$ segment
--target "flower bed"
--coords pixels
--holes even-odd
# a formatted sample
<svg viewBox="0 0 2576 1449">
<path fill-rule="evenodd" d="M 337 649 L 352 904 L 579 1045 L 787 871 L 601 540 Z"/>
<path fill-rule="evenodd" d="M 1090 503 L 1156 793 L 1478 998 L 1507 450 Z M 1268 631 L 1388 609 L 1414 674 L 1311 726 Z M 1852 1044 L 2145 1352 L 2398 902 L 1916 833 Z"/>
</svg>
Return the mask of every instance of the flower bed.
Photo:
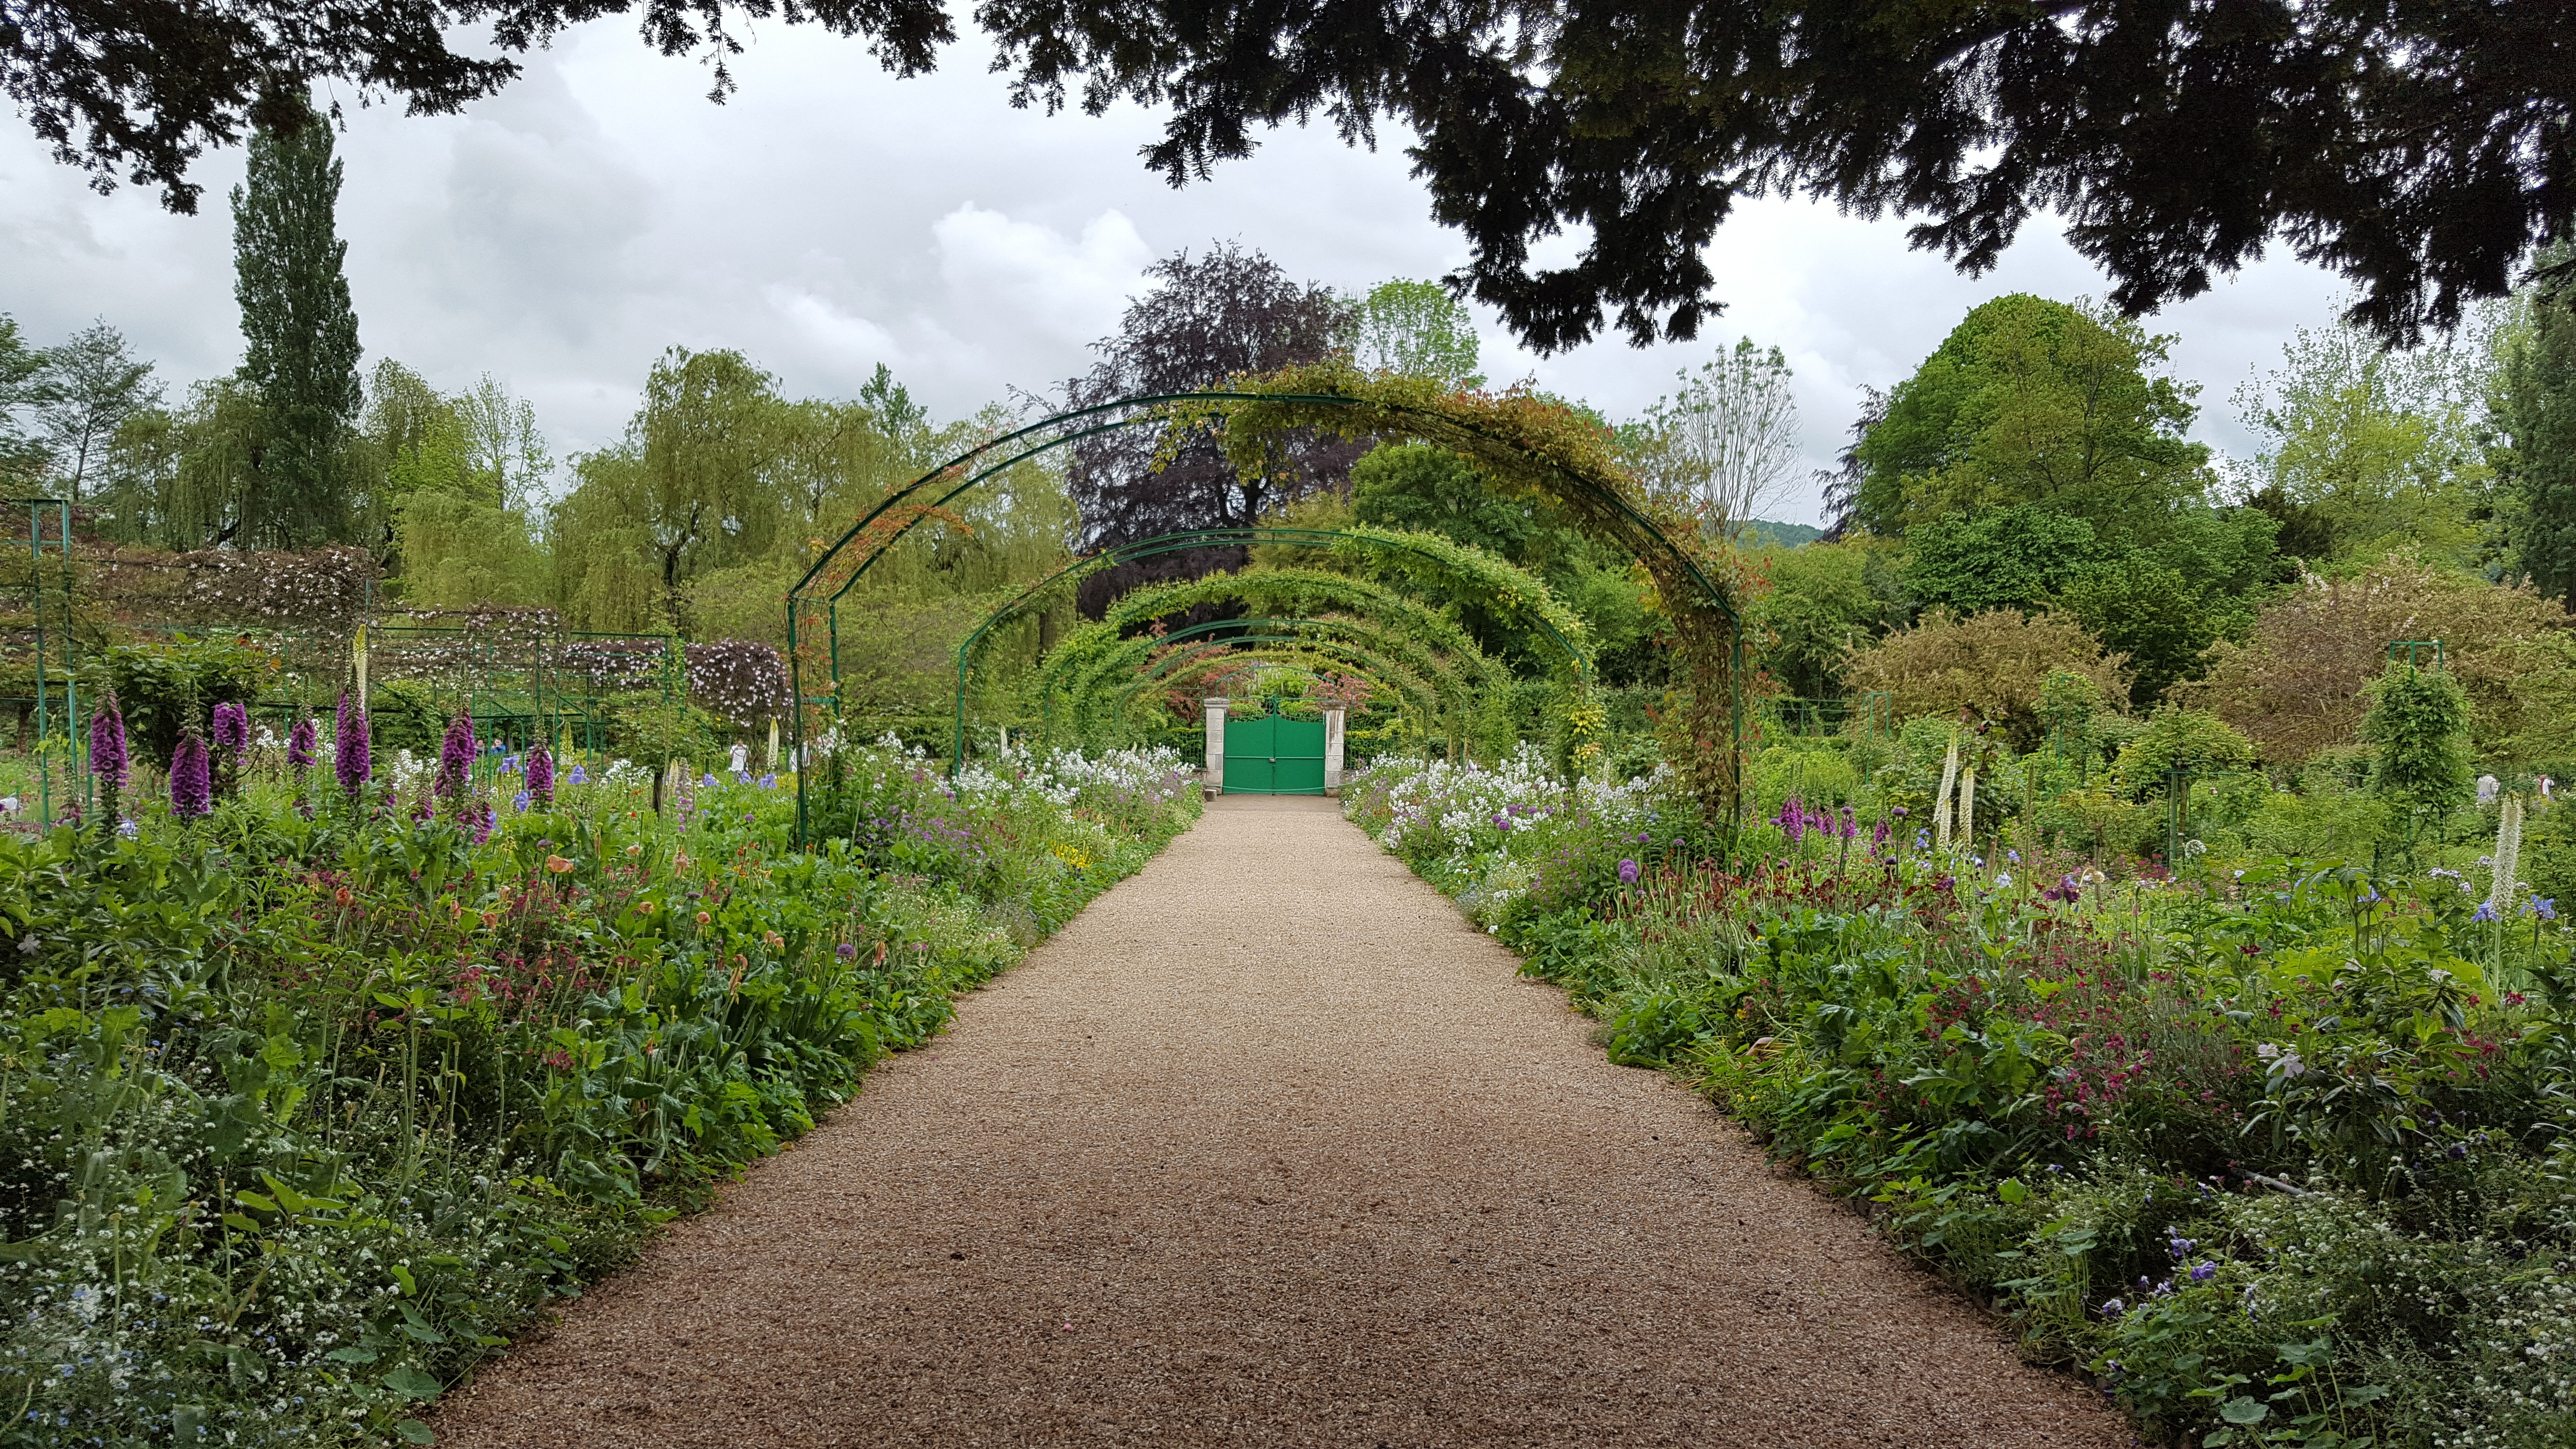
<svg viewBox="0 0 2576 1449">
<path fill-rule="evenodd" d="M 1349 813 L 1597 1016 L 1615 1059 L 1675 1071 L 1832 1187 L 1865 1202 L 1896 1241 L 2015 1320 L 2035 1351 L 2083 1371 L 2161 1436 L 2192 1444 L 2565 1445 L 2576 1430 L 2576 1148 L 2570 1148 L 2570 940 L 2539 901 L 2501 921 L 2448 872 L 2392 882 L 2333 865 L 2201 861 L 2190 880 L 2131 882 L 1930 848 L 1904 820 L 1785 808 L 1727 856 L 1648 824 L 1688 813 L 1650 785 L 1569 797 L 1530 773 L 1377 769 L 1348 788 Z"/>
<path fill-rule="evenodd" d="M 840 751 L 837 799 L 884 824 L 806 855 L 792 851 L 793 791 L 707 776 L 657 817 L 646 770 L 566 769 L 548 810 L 506 776 L 494 810 L 479 796 L 421 803 L 370 784 L 353 807 L 321 766 L 310 819 L 273 768 L 191 823 L 129 803 L 133 836 L 64 832 L 0 845 L 8 1003 L 0 1025 L 0 1299 L 9 1319 L 0 1390 L 16 1406 L 0 1444 L 425 1442 L 415 1410 L 554 1298 L 624 1261 L 645 1232 L 854 1092 L 872 1061 L 941 1030 L 953 995 L 987 979 L 1184 828 L 1198 808 L 1175 757 L 1025 759 L 952 792 L 927 759 L 878 748 Z"/>
</svg>

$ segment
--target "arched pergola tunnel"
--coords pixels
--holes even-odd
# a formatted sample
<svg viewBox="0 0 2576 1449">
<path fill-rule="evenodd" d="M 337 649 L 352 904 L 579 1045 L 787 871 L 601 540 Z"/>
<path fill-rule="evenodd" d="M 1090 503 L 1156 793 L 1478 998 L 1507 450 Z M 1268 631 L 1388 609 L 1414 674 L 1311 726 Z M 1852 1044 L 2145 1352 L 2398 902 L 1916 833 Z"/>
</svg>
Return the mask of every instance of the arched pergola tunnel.
<svg viewBox="0 0 2576 1449">
<path fill-rule="evenodd" d="M 1247 645 L 1291 645 L 1344 663 L 1350 671 L 1388 688 L 1426 723 L 1472 705 L 1486 679 L 1468 679 L 1458 665 L 1356 619 L 1251 617 L 1207 621 L 1167 633 L 1124 640 L 1120 649 L 1090 662 L 1068 679 L 1040 686 L 1048 718 L 1052 721 L 1054 700 L 1063 699 L 1067 728 L 1089 734 L 1094 702 L 1114 690 L 1121 705 L 1111 720 L 1123 719 L 1125 705 L 1167 667 L 1214 665 Z M 1204 636 L 1226 652 L 1156 658 L 1176 644 Z"/>
<path fill-rule="evenodd" d="M 1223 422 L 1222 443 L 1238 469 L 1266 470 L 1269 450 L 1284 432 L 1312 426 L 1350 438 L 1412 438 L 1468 456 L 1500 490 L 1552 498 L 1581 526 L 1632 551 L 1651 575 L 1683 641 L 1695 754 L 1682 763 L 1707 812 L 1731 823 L 1737 808 L 1742 730 L 1740 621 L 1731 596 L 1694 557 L 1696 531 L 1632 492 L 1594 425 L 1565 407 L 1525 393 L 1454 395 L 1424 380 L 1361 373 L 1346 358 L 1247 380 L 1224 389 L 1144 395 L 1069 411 L 992 438 L 889 494 L 840 536 L 790 589 L 785 600 L 800 845 L 808 841 L 807 712 L 816 705 L 840 712 L 838 606 L 894 544 L 924 521 L 952 518 L 946 506 L 1020 464 L 1083 439 L 1142 424 L 1187 429 Z M 817 624 L 830 692 L 807 696 L 808 651 L 817 643 Z M 1599 728 L 1599 707 L 1586 704 L 1574 716 L 1578 732 Z"/>
<path fill-rule="evenodd" d="M 957 658 L 951 772 L 963 761 L 969 683 L 980 646 L 994 629 L 1047 606 L 1100 571 L 1156 557 L 1199 550 L 1274 545 L 1328 551 L 1343 558 L 1392 563 L 1396 571 L 1411 579 L 1440 584 L 1486 601 L 1506 621 L 1531 628 L 1546 639 L 1572 687 L 1588 688 L 1593 672 L 1581 620 L 1552 595 L 1543 582 L 1504 561 L 1436 535 L 1381 529 L 1322 529 L 1264 526 L 1252 528 L 1183 531 L 1131 541 L 1079 559 L 1032 585 L 988 616 L 960 644 Z M 1128 627 L 1144 616 L 1113 607 L 1112 616 Z M 1393 596 L 1381 587 L 1371 599 Z"/>
</svg>

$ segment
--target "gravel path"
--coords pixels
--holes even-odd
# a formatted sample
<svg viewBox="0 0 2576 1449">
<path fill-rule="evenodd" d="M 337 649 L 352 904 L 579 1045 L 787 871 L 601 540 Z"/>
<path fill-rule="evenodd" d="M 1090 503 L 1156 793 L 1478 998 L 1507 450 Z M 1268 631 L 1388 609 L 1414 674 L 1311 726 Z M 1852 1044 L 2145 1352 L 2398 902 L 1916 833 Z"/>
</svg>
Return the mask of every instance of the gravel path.
<svg viewBox="0 0 2576 1449">
<path fill-rule="evenodd" d="M 1989 1321 L 1884 1249 L 1856 1218 L 1776 1168 L 1706 1104 L 1649 1072 L 1609 1066 L 1556 990 L 1514 976 L 1514 959 L 1319 799 L 1225 797 L 1192 832 L 962 1008 L 954 1033 L 872 1075 L 865 1095 L 689 1220 L 442 1406 L 434 1424 L 445 1446 L 1270 1445 L 2116 1446 L 2133 1442 L 2120 1420 L 2069 1379 L 2023 1365 Z"/>
</svg>

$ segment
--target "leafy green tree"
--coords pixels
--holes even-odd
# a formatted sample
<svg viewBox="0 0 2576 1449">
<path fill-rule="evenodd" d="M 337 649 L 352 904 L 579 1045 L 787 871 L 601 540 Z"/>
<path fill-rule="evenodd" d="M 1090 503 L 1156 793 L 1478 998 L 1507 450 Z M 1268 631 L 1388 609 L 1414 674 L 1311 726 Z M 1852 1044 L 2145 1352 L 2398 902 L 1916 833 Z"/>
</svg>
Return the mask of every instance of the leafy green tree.
<svg viewBox="0 0 2576 1449">
<path fill-rule="evenodd" d="M 1760 644 L 1759 662 L 1791 695 L 1802 698 L 1833 698 L 1843 694 L 1844 664 L 1850 652 L 1882 635 L 1895 621 L 1890 603 L 1872 583 L 1872 545 L 1859 541 L 1813 544 L 1765 553 L 1771 587 L 1755 601 L 1753 619 Z"/>
<path fill-rule="evenodd" d="M 2371 783 L 2374 792 L 2406 806 L 2442 809 L 2465 801 L 2473 788 L 2469 744 L 2470 704 L 2465 690 L 2447 671 L 2420 669 L 2405 661 L 2394 660 L 2362 690 L 2368 705 L 2359 733 L 2377 751 Z"/>
<path fill-rule="evenodd" d="M 44 357 L 24 342 L 18 323 L 0 313 L 0 479 L 31 477 L 47 463 L 47 450 L 20 417 L 43 399 Z"/>
<path fill-rule="evenodd" d="M 1352 512 L 1359 522 L 1383 527 L 1435 532 L 1541 572 L 1558 562 L 1572 543 L 1570 532 L 1555 526 L 1528 503 L 1498 496 L 1465 458 L 1426 443 L 1382 444 L 1363 456 L 1352 469 Z"/>
<path fill-rule="evenodd" d="M 1438 282 L 1395 279 L 1379 284 L 1355 305 L 1352 348 L 1355 361 L 1369 369 L 1435 379 L 1454 390 L 1472 390 L 1483 386 L 1486 378 L 1478 371 L 1479 347 L 1472 314 Z"/>
<path fill-rule="evenodd" d="M 301 547 L 351 538 L 353 525 L 345 443 L 361 403 L 357 325 L 342 267 L 347 244 L 337 236 L 335 216 L 343 169 L 334 156 L 331 127 L 308 111 L 292 126 L 263 126 L 251 141 L 246 181 L 234 190 L 237 291 L 246 350 L 238 375 L 259 397 L 264 422 L 255 466 L 236 508 L 235 542 L 250 547 Z"/>
<path fill-rule="evenodd" d="M 2078 567 L 2057 591 L 2056 605 L 2077 618 L 2108 650 L 2127 655 L 2134 674 L 2131 699 L 2138 707 L 2153 705 L 2177 681 L 2198 676 L 2206 667 L 2209 646 L 2219 637 L 2218 621 L 2209 609 L 2206 594 L 2178 570 L 2142 552 L 2130 551 L 2123 556 Z"/>
<path fill-rule="evenodd" d="M 2528 291 L 2526 320 L 2505 343 L 2498 411 L 2511 445 L 2504 461 L 2507 477 L 2519 506 L 2520 526 L 2516 543 L 2520 568 L 2543 593 L 2576 605 L 2576 248 L 2561 246 L 2547 256 L 2551 265 Z"/>
<path fill-rule="evenodd" d="M 1906 535 L 1905 589 L 1918 607 L 1947 609 L 1963 617 L 1997 608 L 2038 609 L 2102 554 L 2093 524 L 2048 508 L 2024 504 L 1965 514 L 1944 515 L 1916 527 Z"/>
<path fill-rule="evenodd" d="M 473 389 L 452 397 L 416 396 L 409 375 L 398 376 L 388 363 L 377 370 L 386 396 L 380 420 L 387 430 L 386 491 L 394 511 L 400 584 L 407 602 L 433 607 L 463 608 L 481 605 L 531 606 L 549 602 L 552 591 L 549 564 L 531 508 L 553 465 L 530 404 L 509 396 L 488 374 Z"/>
<path fill-rule="evenodd" d="M 2183 437 L 2196 413 L 2192 388 L 2163 373 L 2173 338 L 2153 336 L 2115 315 L 2017 293 L 1979 305 L 1887 400 L 1886 412 L 1854 449 L 1862 474 L 1856 497 L 1856 519 L 1870 531 L 1893 536 L 1935 519 L 2016 505 L 2041 505 L 2108 531 L 2120 531 L 2198 498 L 2208 485 L 2208 449 Z"/>
<path fill-rule="evenodd" d="M 2487 389 L 2483 346 L 2474 338 L 2394 352 L 2358 328 L 2300 329 L 2284 347 L 2282 367 L 2240 388 L 2234 398 L 2242 419 L 2266 446 L 2245 474 L 2285 524 L 2303 517 L 2323 524 L 2327 559 L 2376 557 L 2407 541 L 2466 563 L 2478 540 L 2470 515 L 2491 476 L 2479 430 Z"/>
<path fill-rule="evenodd" d="M 153 364 L 133 358 L 121 333 L 102 320 L 43 352 L 45 396 L 37 412 L 62 495 L 77 504 L 107 470 L 108 454 L 117 431 L 131 417 L 162 402 L 164 387 L 152 379 Z"/>
</svg>

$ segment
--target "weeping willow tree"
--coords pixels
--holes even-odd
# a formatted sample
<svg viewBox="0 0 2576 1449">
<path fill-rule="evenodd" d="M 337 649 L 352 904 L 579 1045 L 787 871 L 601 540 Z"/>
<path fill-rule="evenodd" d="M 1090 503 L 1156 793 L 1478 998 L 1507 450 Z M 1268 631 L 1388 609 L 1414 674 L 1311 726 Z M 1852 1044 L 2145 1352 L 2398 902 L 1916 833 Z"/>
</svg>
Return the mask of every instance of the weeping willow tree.
<svg viewBox="0 0 2576 1449">
<path fill-rule="evenodd" d="M 575 627 L 611 632 L 664 633 L 785 643 L 777 601 L 827 545 L 892 489 L 1010 423 L 999 408 L 941 426 L 882 367 L 853 400 L 791 399 L 780 395 L 776 379 L 738 353 L 672 350 L 656 362 L 639 410 L 617 445 L 573 459 L 570 488 L 548 514 L 553 599 Z M 962 508 L 936 517 L 874 567 L 842 604 L 843 708 L 869 721 L 945 718 L 949 661 L 960 638 L 1002 599 L 1065 562 L 1076 519 L 1059 472 L 1030 463 Z M 994 643 L 1003 659 L 1030 659 L 1061 620 L 1049 615 Z"/>
</svg>

